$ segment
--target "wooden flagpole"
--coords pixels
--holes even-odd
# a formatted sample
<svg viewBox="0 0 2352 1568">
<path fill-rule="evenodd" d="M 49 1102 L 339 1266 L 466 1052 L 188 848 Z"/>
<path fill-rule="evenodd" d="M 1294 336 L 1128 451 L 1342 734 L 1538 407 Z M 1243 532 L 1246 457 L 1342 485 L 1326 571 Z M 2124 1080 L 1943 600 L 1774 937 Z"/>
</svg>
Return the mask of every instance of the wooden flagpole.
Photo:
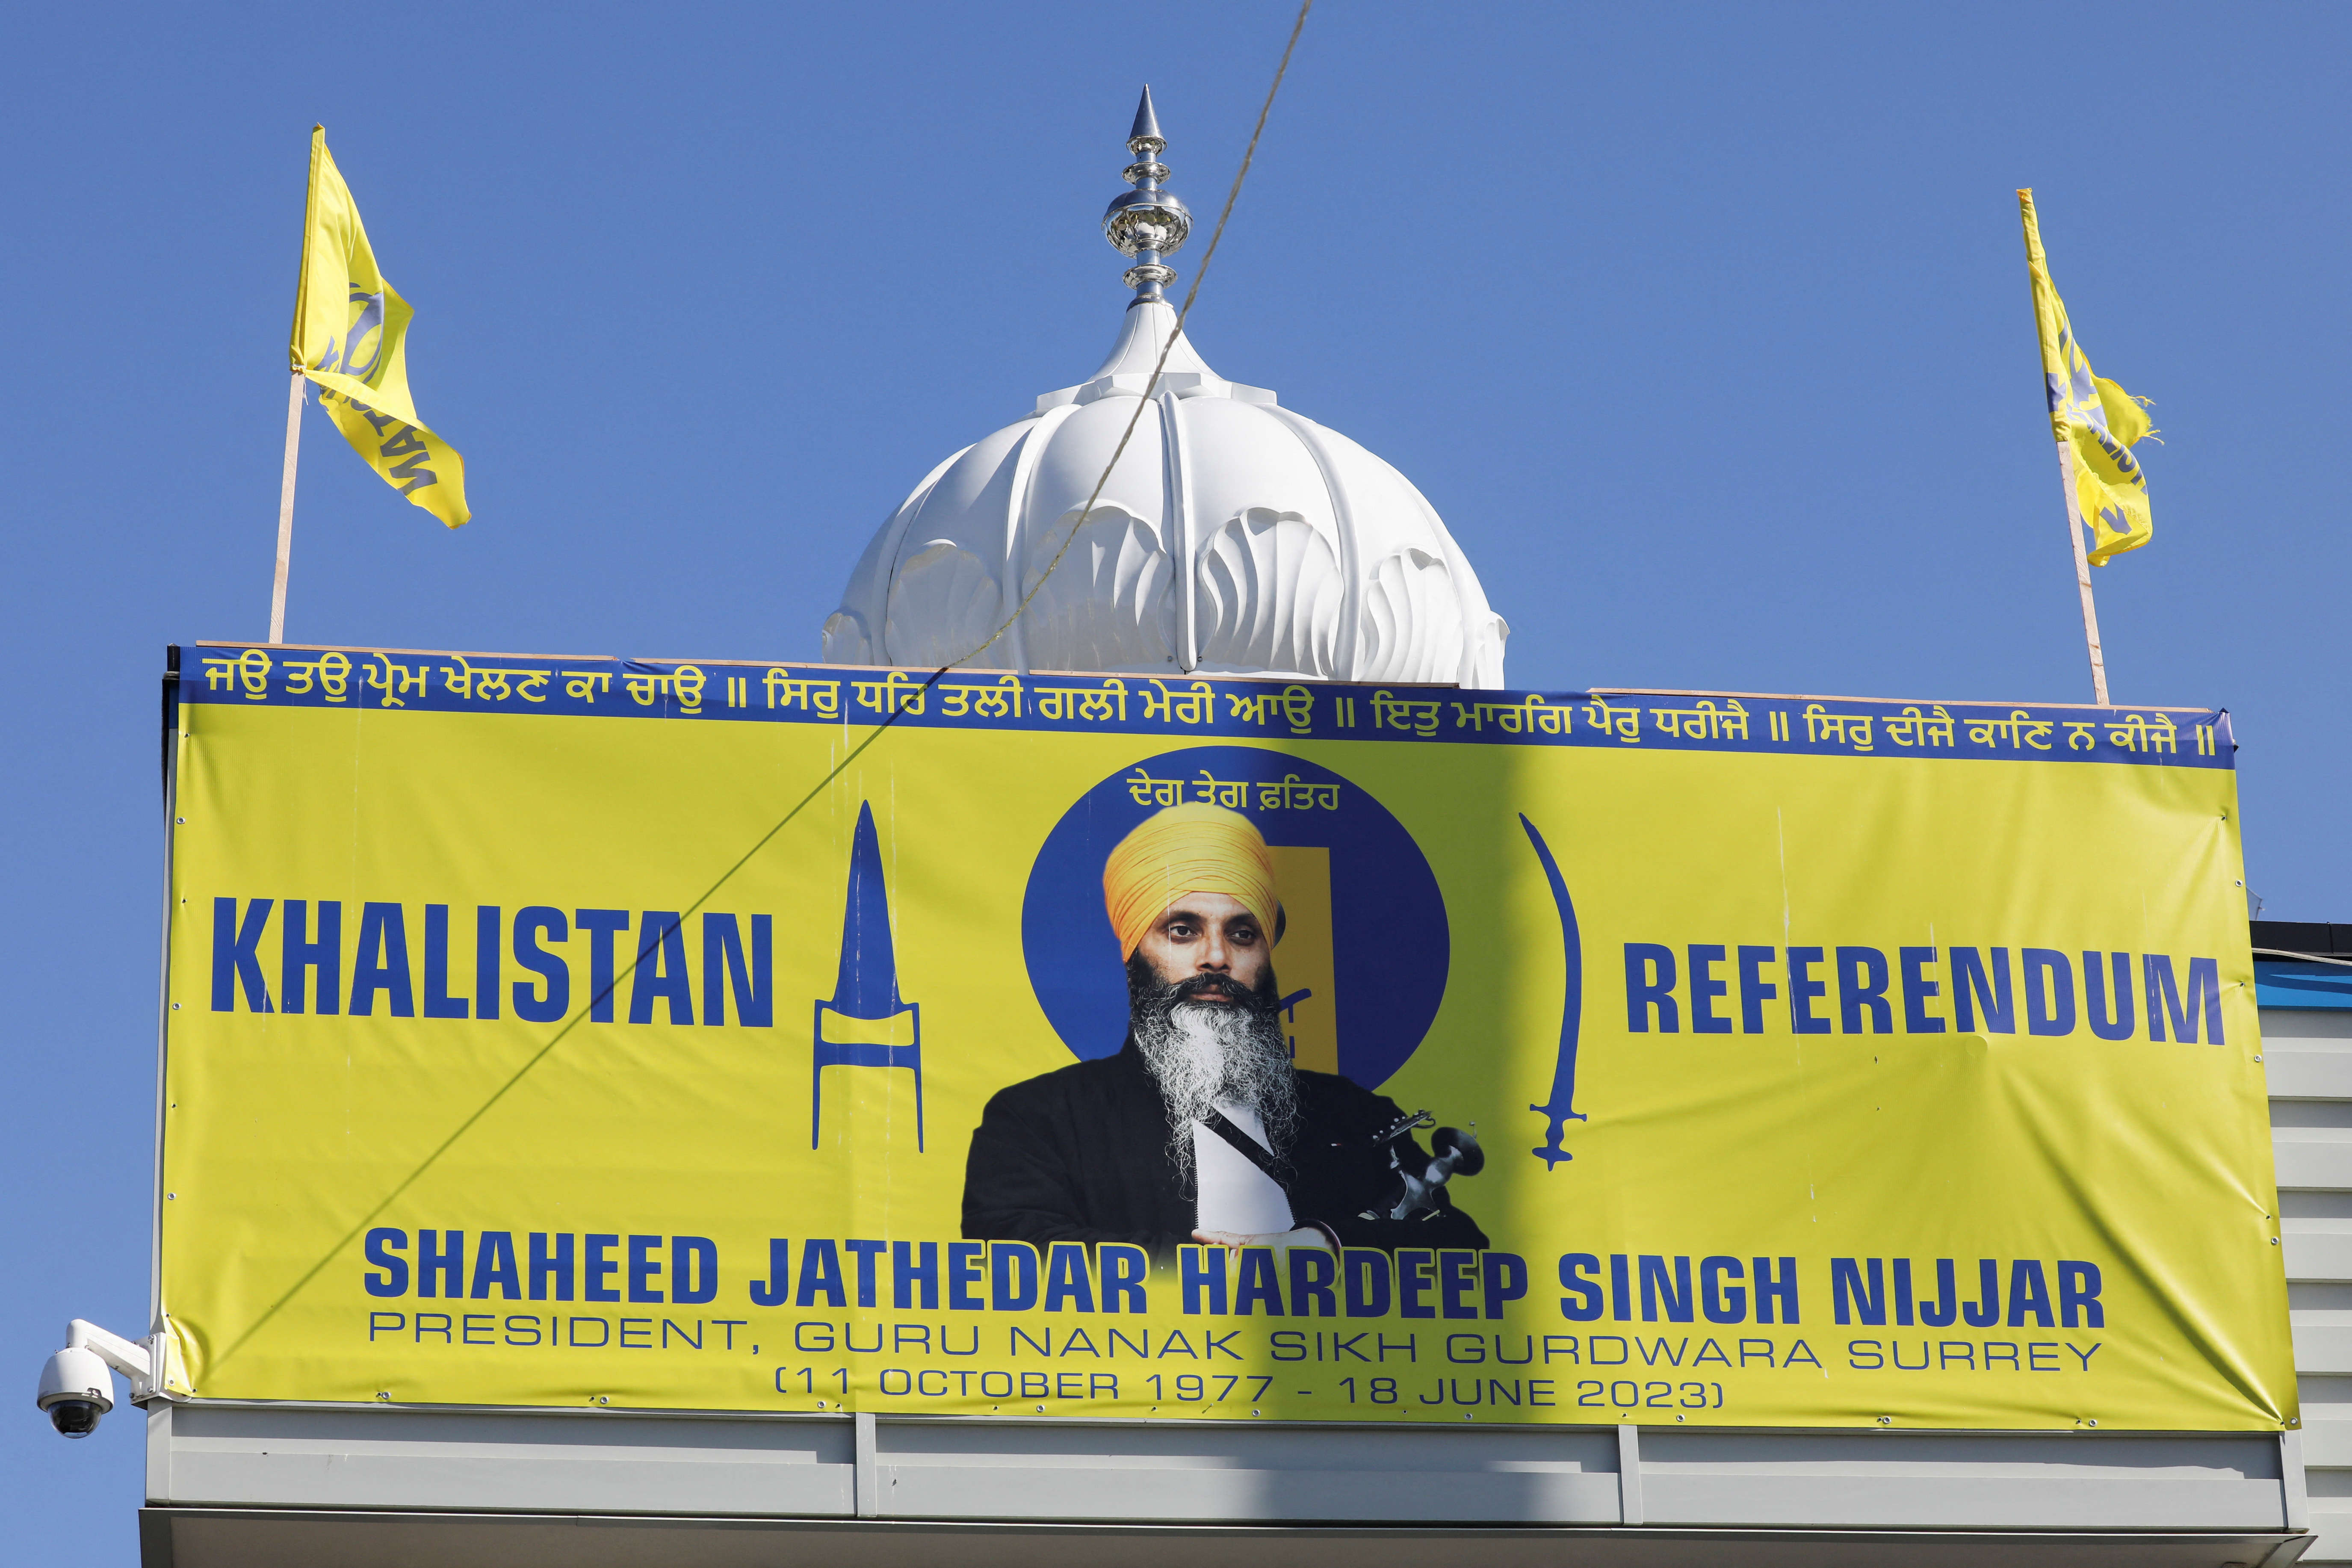
<svg viewBox="0 0 2352 1568">
<path fill-rule="evenodd" d="M 2101 706 L 2111 706 L 2102 644 L 2097 624 L 2089 566 L 2083 537 L 2084 521 L 2080 510 L 2076 484 L 2075 455 L 2070 441 L 2060 441 L 2058 448 L 2074 565 L 2079 592 L 2088 658 L 2093 679 L 2095 702 Z"/>
<path fill-rule="evenodd" d="M 300 421 L 305 397 L 306 377 L 298 369 L 292 373 L 285 441 L 280 508 L 268 640 L 272 646 L 282 643 L 289 568 Z"/>
</svg>

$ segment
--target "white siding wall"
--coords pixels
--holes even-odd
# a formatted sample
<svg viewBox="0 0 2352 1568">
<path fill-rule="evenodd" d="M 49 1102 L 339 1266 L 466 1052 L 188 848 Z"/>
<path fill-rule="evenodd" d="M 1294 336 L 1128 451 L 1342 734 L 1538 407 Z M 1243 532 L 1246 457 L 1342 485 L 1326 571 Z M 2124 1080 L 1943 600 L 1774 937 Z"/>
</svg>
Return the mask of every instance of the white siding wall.
<svg viewBox="0 0 2352 1568">
<path fill-rule="evenodd" d="M 2352 1011 L 2265 1008 L 2262 1012 L 2264 1059 L 2270 1091 L 2284 1242 L 2301 1400 L 2312 1525 L 2320 1537 L 2303 1563 L 2352 1563 Z"/>
</svg>

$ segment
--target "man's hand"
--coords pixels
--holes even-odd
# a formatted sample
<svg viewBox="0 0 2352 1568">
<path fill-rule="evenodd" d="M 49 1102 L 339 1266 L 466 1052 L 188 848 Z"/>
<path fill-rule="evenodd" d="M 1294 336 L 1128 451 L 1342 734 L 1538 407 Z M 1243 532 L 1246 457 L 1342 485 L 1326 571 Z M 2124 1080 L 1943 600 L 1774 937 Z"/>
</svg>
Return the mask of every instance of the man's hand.
<svg viewBox="0 0 2352 1568">
<path fill-rule="evenodd" d="M 1192 1233 L 1194 1241 L 1203 1245 L 1222 1247 L 1231 1250 L 1247 1247 L 1271 1247 L 1279 1255 L 1293 1247 L 1308 1247 L 1328 1250 L 1331 1247 L 1330 1238 L 1319 1228 L 1308 1226 L 1280 1233 L 1255 1235 L 1196 1230 Z"/>
</svg>

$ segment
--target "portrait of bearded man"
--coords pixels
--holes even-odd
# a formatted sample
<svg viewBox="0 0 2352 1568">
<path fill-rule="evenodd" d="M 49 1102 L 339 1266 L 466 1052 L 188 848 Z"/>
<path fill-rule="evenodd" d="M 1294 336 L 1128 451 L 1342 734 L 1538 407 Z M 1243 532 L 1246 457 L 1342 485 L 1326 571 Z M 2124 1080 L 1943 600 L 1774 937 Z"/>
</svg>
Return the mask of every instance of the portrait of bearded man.
<svg viewBox="0 0 2352 1568">
<path fill-rule="evenodd" d="M 988 1103 L 971 1143 L 962 1207 L 962 1235 L 970 1239 L 1136 1243 L 1164 1258 L 1182 1245 L 1485 1248 L 1487 1238 L 1440 1187 L 1434 1212 L 1402 1220 L 1365 1215 L 1391 1200 L 1398 1184 L 1381 1135 L 1402 1118 L 1397 1104 L 1339 1076 L 1296 1068 L 1280 1017 L 1273 954 L 1285 925 L 1270 855 L 1260 831 L 1241 813 L 1193 802 L 1161 810 L 1132 831 L 1109 855 L 1103 873 L 1106 908 L 1126 959 L 1130 1026 L 1118 1053 L 1066 1067 L 1000 1090 Z M 1403 1136 L 1392 1145 L 1407 1169 L 1420 1173 L 1430 1155 Z"/>
</svg>

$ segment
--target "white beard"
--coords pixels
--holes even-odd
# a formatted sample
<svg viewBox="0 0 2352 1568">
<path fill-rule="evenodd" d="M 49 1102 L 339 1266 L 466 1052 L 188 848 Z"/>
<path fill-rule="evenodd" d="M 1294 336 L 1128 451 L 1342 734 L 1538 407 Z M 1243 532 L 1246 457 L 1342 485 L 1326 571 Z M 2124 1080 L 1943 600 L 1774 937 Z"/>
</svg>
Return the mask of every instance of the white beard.
<svg viewBox="0 0 2352 1568">
<path fill-rule="evenodd" d="M 1220 1101 L 1247 1108 L 1258 1117 L 1277 1156 L 1286 1148 L 1297 1119 L 1297 1088 L 1286 1039 L 1274 1017 L 1245 1005 L 1181 1002 L 1160 1013 L 1139 1012 L 1132 1021 L 1137 1045 L 1160 1088 L 1170 1124 L 1169 1156 L 1186 1179 L 1192 1179 L 1194 1164 L 1193 1125 L 1214 1113 Z"/>
</svg>

